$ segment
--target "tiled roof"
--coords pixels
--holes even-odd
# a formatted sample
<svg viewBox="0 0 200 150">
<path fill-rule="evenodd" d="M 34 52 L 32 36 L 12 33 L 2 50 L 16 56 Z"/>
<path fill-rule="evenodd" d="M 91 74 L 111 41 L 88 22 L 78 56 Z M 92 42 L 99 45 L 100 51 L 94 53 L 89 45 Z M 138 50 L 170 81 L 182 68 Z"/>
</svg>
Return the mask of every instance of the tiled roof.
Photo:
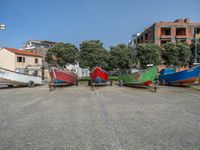
<svg viewBox="0 0 200 150">
<path fill-rule="evenodd" d="M 23 55 L 31 56 L 38 57 L 42 57 L 42 55 L 40 55 L 40 54 L 28 51 L 16 49 L 14 48 L 4 48 L 7 50 L 13 53 Z"/>
</svg>

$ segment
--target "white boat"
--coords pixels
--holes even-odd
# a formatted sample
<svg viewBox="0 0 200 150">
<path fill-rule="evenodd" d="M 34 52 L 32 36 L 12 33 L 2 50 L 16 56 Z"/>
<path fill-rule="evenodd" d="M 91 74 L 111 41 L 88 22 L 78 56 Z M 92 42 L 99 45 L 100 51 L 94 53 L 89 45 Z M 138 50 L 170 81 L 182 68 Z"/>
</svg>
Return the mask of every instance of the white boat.
<svg viewBox="0 0 200 150">
<path fill-rule="evenodd" d="M 35 87 L 33 86 L 38 85 L 42 84 L 42 77 L 38 76 L 36 76 L 28 74 L 16 72 L 2 68 L 0 66 L 0 83 L 2 84 L 11 85 L 9 86 L 18 85 L 28 85 L 30 87 Z"/>
</svg>

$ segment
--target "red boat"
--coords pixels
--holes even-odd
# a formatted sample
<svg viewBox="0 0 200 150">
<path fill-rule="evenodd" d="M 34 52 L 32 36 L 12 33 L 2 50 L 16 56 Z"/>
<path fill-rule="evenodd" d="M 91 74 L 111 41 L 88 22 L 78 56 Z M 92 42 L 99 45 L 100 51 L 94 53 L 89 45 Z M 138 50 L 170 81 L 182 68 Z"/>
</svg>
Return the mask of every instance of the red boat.
<svg viewBox="0 0 200 150">
<path fill-rule="evenodd" d="M 98 84 L 101 83 L 106 83 L 109 79 L 108 72 L 99 67 L 96 67 L 90 72 L 90 76 L 92 83 Z"/>
<path fill-rule="evenodd" d="M 68 70 L 62 70 L 55 67 L 50 67 L 49 72 L 51 79 L 54 84 L 65 84 L 74 85 L 78 85 L 78 78 L 76 74 Z"/>
</svg>

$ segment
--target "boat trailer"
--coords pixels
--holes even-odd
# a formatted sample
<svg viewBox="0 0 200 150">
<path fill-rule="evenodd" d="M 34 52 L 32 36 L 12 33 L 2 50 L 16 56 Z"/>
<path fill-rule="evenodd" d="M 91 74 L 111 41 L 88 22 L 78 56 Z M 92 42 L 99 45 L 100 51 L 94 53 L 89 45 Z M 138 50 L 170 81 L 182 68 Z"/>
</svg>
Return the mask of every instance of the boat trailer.
<svg viewBox="0 0 200 150">
<path fill-rule="evenodd" d="M 104 83 L 92 83 L 91 80 L 88 80 L 88 86 L 91 86 L 91 91 L 94 91 L 95 89 L 95 87 L 100 86 L 112 86 L 113 84 L 113 82 L 114 81 L 110 80 Z"/>
</svg>

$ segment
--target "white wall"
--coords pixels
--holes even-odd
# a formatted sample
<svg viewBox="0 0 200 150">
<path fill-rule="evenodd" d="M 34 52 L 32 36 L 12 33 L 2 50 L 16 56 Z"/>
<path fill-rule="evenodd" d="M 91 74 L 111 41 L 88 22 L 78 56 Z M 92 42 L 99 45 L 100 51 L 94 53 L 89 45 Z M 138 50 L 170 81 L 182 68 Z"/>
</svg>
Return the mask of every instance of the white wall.
<svg viewBox="0 0 200 150">
<path fill-rule="evenodd" d="M 3 48 L 4 49 L 0 49 L 0 67 L 6 69 L 13 71 L 15 71 L 15 54 L 11 52 L 10 52 Z"/>
<path fill-rule="evenodd" d="M 15 57 L 15 68 L 24 68 L 29 65 L 42 65 L 42 57 L 37 57 L 22 55 L 16 54 Z M 17 62 L 17 57 L 25 57 L 25 62 Z M 35 63 L 35 59 L 38 59 L 38 63 Z"/>
<path fill-rule="evenodd" d="M 66 68 L 69 70 L 75 70 L 75 72 L 78 76 L 80 78 L 84 77 L 88 77 L 90 72 L 89 69 L 84 69 L 80 67 L 79 68 L 79 64 L 76 65 L 68 64 L 67 63 Z"/>
</svg>

